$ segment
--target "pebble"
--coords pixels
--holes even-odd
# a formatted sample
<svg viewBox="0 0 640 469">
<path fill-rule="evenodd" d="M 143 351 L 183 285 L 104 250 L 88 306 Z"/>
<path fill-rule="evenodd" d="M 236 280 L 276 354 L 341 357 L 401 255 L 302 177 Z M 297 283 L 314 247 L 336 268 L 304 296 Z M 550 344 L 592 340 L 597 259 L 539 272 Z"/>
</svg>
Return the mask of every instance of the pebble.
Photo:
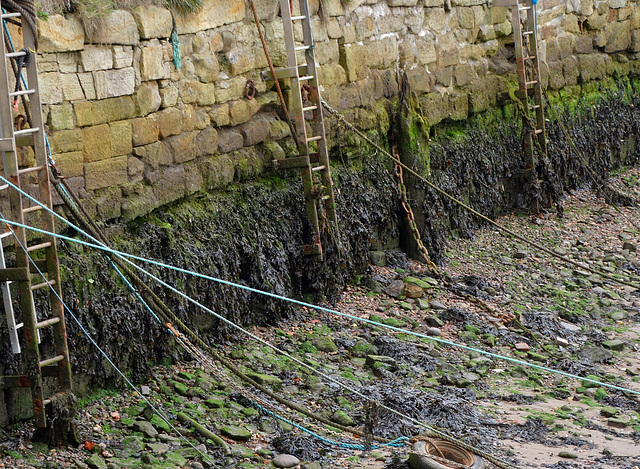
<svg viewBox="0 0 640 469">
<path fill-rule="evenodd" d="M 441 336 L 442 334 L 441 330 L 439 328 L 433 327 L 429 327 L 427 330 L 427 335 L 432 336 Z"/>
<path fill-rule="evenodd" d="M 446 310 L 447 308 L 444 304 L 436 300 L 432 300 L 429 304 L 432 309 L 437 310 Z"/>
<path fill-rule="evenodd" d="M 557 336 L 554 341 L 554 344 L 560 346 L 567 346 L 569 345 L 569 341 L 566 339 L 559 336 Z"/>
<path fill-rule="evenodd" d="M 516 350 L 523 351 L 528 351 L 530 350 L 530 346 L 526 343 L 522 342 L 518 343 L 516 343 L 515 346 Z"/>
<path fill-rule="evenodd" d="M 282 468 L 288 468 L 296 466 L 300 463 L 299 459 L 294 456 L 286 454 L 280 454 L 273 458 L 272 463 L 275 467 Z"/>
</svg>

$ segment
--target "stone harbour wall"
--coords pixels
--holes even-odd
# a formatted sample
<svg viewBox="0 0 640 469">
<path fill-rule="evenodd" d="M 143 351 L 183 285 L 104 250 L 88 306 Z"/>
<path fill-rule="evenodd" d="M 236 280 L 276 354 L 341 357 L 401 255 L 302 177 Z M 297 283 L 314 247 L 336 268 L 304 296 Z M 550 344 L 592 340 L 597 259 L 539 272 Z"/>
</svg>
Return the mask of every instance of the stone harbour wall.
<svg viewBox="0 0 640 469">
<path fill-rule="evenodd" d="M 255 176 L 269 169 L 270 160 L 292 154 L 288 126 L 279 118 L 277 97 L 269 82 L 260 81 L 259 72 L 268 68 L 248 1 L 242 0 L 206 0 L 199 14 L 175 15 L 182 65 L 178 70 L 173 63 L 173 45 L 169 41 L 173 23 L 171 11 L 155 6 L 138 6 L 133 12 L 116 11 L 85 29 L 77 17 L 54 15 L 38 22 L 40 37 L 38 64 L 47 131 L 56 164 L 97 217 L 107 220 L 129 220 L 203 189 L 214 189 Z M 495 7 L 483 0 L 346 0 L 309 0 L 323 98 L 363 129 L 377 128 L 379 116 L 375 102 L 397 96 L 396 69 L 406 69 L 412 91 L 419 96 L 422 109 L 430 126 L 448 119 L 459 120 L 497 105 L 497 96 L 516 83 L 511 16 L 506 7 Z M 637 75 L 640 63 L 640 7 L 635 0 L 539 0 L 538 23 L 544 81 L 550 90 L 574 90 L 616 76 Z M 285 66 L 285 49 L 278 0 L 255 0 L 275 67 Z M 255 100 L 243 97 L 247 80 L 257 83 Z"/>
</svg>

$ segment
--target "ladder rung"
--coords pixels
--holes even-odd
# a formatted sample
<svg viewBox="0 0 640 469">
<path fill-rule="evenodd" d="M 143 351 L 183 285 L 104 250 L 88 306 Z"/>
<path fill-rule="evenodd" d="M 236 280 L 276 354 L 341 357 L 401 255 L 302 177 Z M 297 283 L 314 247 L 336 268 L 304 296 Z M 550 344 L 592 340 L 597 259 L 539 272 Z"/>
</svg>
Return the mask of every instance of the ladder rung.
<svg viewBox="0 0 640 469">
<path fill-rule="evenodd" d="M 5 13 L 1 15 L 1 18 L 3 19 L 10 18 L 14 18 L 22 16 L 20 15 L 22 14 L 15 12 L 11 12 L 13 13 Z"/>
<path fill-rule="evenodd" d="M 526 85 L 527 87 L 531 85 L 537 84 L 538 82 L 537 80 L 533 80 L 535 81 L 526 82 Z"/>
<path fill-rule="evenodd" d="M 12 236 L 13 233 L 9 231 L 10 232 L 6 232 L 0 233 L 0 239 L 3 239 L 7 237 Z"/>
<path fill-rule="evenodd" d="M 535 110 L 540 108 L 542 106 L 538 105 L 534 105 L 530 107 L 530 109 Z"/>
<path fill-rule="evenodd" d="M 35 167 L 31 167 L 18 170 L 18 174 L 20 175 L 32 172 L 39 171 L 45 169 L 45 167 L 43 166 L 33 166 Z"/>
<path fill-rule="evenodd" d="M 36 211 L 43 209 L 43 206 L 37 205 L 30 207 L 23 209 L 23 214 L 24 214 Z"/>
<path fill-rule="evenodd" d="M 295 51 L 297 51 L 308 50 L 312 48 L 308 45 L 303 45 L 305 46 L 301 46 L 295 47 Z"/>
<path fill-rule="evenodd" d="M 329 195 L 325 195 L 321 197 L 321 200 L 328 200 L 332 197 Z"/>
<path fill-rule="evenodd" d="M 0 191 L 4 190 L 9 188 L 9 185 L 7 184 L 3 184 L 5 185 L 0 186 Z"/>
<path fill-rule="evenodd" d="M 22 322 L 15 325 L 15 330 L 17 330 L 23 327 L 24 325 L 24 323 Z"/>
<path fill-rule="evenodd" d="M 26 56 L 26 52 L 22 51 L 15 51 L 17 52 L 13 52 L 5 54 L 5 57 L 10 58 L 12 58 Z M 2 15 L 3 19 L 5 16 L 6 15 Z"/>
<path fill-rule="evenodd" d="M 306 139 L 307 144 L 308 142 L 317 141 L 322 139 L 322 136 L 318 135 L 319 136 L 314 136 Z"/>
<path fill-rule="evenodd" d="M 15 92 L 11 92 L 10 91 L 9 96 L 13 97 L 18 96 L 31 94 L 35 93 L 35 90 L 31 89 L 27 89 L 29 90 L 23 90 Z"/>
<path fill-rule="evenodd" d="M 524 7 L 519 7 L 518 9 L 519 11 L 523 11 L 531 9 L 531 6 L 526 6 Z"/>
<path fill-rule="evenodd" d="M 306 19 L 306 16 L 304 15 L 301 15 L 297 16 L 292 16 L 291 19 L 292 21 L 296 21 Z"/>
<path fill-rule="evenodd" d="M 297 79 L 300 81 L 312 80 L 315 77 L 310 75 L 304 75 L 306 76 L 301 76 Z"/>
<path fill-rule="evenodd" d="M 32 291 L 36 290 L 49 286 L 55 285 L 55 280 L 49 280 L 45 282 L 30 286 Z"/>
<path fill-rule="evenodd" d="M 52 245 L 51 242 L 48 241 L 46 242 L 27 247 L 27 251 L 30 252 L 40 249 L 46 248 L 51 246 Z"/>
<path fill-rule="evenodd" d="M 65 359 L 64 355 L 58 355 L 51 358 L 39 362 L 40 367 L 44 367 L 61 361 Z"/>
<path fill-rule="evenodd" d="M 14 136 L 27 135 L 35 133 L 40 131 L 41 130 L 37 127 L 33 128 L 31 128 L 20 130 L 14 131 Z"/>
<path fill-rule="evenodd" d="M 521 35 L 526 36 L 531 35 L 535 32 L 531 31 L 525 31 L 521 33 L 523 34 Z"/>
<path fill-rule="evenodd" d="M 318 109 L 318 106 L 314 105 L 302 108 L 303 113 L 304 112 L 312 111 Z"/>
<path fill-rule="evenodd" d="M 317 171 L 321 171 L 327 168 L 326 167 L 325 165 L 319 165 L 321 166 L 314 167 L 313 166 L 312 171 L 317 172 Z"/>
<path fill-rule="evenodd" d="M 541 129 L 536 129 L 535 128 L 534 133 L 537 135 L 542 133 L 544 131 Z"/>
<path fill-rule="evenodd" d="M 40 329 L 60 322 L 60 318 L 58 317 L 54 317 L 49 319 L 36 323 L 36 329 Z"/>
<path fill-rule="evenodd" d="M 522 60 L 532 60 L 536 58 L 536 56 L 527 56 L 522 58 L 524 59 Z"/>
</svg>

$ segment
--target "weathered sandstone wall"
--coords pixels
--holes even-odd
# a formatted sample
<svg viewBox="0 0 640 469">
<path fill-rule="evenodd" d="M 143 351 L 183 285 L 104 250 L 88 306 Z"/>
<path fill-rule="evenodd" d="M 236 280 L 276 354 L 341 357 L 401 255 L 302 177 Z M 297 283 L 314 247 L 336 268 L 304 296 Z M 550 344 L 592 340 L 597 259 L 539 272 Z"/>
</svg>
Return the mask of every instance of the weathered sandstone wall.
<svg viewBox="0 0 640 469">
<path fill-rule="evenodd" d="M 183 67 L 175 68 L 171 43 L 172 15 L 167 9 L 151 6 L 138 7 L 134 12 L 115 11 L 87 32 L 75 16 L 52 16 L 40 23 L 39 69 L 49 137 L 57 165 L 99 218 L 128 220 L 205 188 L 210 190 L 256 175 L 267 169 L 272 159 L 282 157 L 290 150 L 287 127 L 278 116 L 277 95 L 258 76 L 267 66 L 251 11 L 246 0 L 206 0 L 201 13 L 175 17 Z M 510 11 L 479 0 L 349 0 L 310 0 L 324 99 L 365 129 L 376 128 L 377 115 L 371 104 L 397 95 L 396 68 L 406 68 L 412 90 L 417 94 L 430 126 L 446 119 L 462 119 L 496 105 L 498 94 L 512 86 L 516 77 Z M 539 0 L 538 18 L 545 83 L 550 90 L 568 90 L 610 77 L 637 73 L 640 62 L 640 7 L 635 0 Z M 255 0 L 275 65 L 284 66 L 285 54 L 278 0 Z M 248 79 L 258 83 L 255 100 L 242 96 Z"/>
</svg>

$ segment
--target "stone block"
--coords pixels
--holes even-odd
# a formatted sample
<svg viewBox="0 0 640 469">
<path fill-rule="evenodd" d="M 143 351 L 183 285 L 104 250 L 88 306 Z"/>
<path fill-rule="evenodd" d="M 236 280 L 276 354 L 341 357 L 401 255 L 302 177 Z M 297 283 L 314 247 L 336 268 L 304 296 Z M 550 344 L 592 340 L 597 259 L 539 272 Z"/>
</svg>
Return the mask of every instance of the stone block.
<svg viewBox="0 0 640 469">
<path fill-rule="evenodd" d="M 61 74 L 55 72 L 39 73 L 40 97 L 42 104 L 57 104 L 63 102 L 63 91 Z"/>
<path fill-rule="evenodd" d="M 229 109 L 228 104 L 219 105 L 211 106 L 208 112 L 210 118 L 212 123 L 219 127 L 229 125 L 230 120 Z"/>
<path fill-rule="evenodd" d="M 132 145 L 137 146 L 146 145 L 157 141 L 159 137 L 159 129 L 158 122 L 155 115 L 151 115 L 147 117 L 138 118 L 131 120 L 132 128 Z"/>
<path fill-rule="evenodd" d="M 376 24 L 375 22 L 372 8 L 368 6 L 360 6 L 354 10 L 355 21 L 353 23 L 355 30 L 356 41 L 360 42 L 373 36 L 376 34 Z"/>
<path fill-rule="evenodd" d="M 442 35 L 438 36 L 436 45 L 437 63 L 438 67 L 443 68 L 450 66 L 460 64 L 460 47 L 453 33 L 447 33 Z"/>
<path fill-rule="evenodd" d="M 234 76 L 242 74 L 252 70 L 255 66 L 255 55 L 253 51 L 245 47 L 237 47 L 229 51 L 225 56 L 226 60 L 229 64 L 231 75 Z"/>
<path fill-rule="evenodd" d="M 560 58 L 563 59 L 570 56 L 574 50 L 575 42 L 575 37 L 572 35 L 565 35 L 557 38 L 559 55 Z"/>
<path fill-rule="evenodd" d="M 109 124 L 111 136 L 111 156 L 118 156 L 132 154 L 132 124 L 130 120 L 125 120 L 123 121 L 111 122 Z"/>
<path fill-rule="evenodd" d="M 85 186 L 87 190 L 94 190 L 128 183 L 128 175 L 127 171 L 128 165 L 127 160 L 128 156 L 121 156 L 119 157 L 111 158 L 104 160 L 86 163 L 84 165 Z"/>
<path fill-rule="evenodd" d="M 78 79 L 81 86 L 86 99 L 91 100 L 96 99 L 96 95 L 95 86 L 93 78 L 93 75 L 90 71 L 85 73 L 78 73 Z"/>
<path fill-rule="evenodd" d="M 144 81 L 169 78 L 169 76 L 166 72 L 163 62 L 163 58 L 162 47 L 159 42 L 154 40 L 149 42 L 146 46 L 141 49 L 140 66 L 140 72 L 141 80 Z"/>
<path fill-rule="evenodd" d="M 554 62 L 548 62 L 548 84 L 549 88 L 554 89 L 560 89 L 565 86 L 564 73 L 564 67 L 562 61 L 558 61 Z"/>
<path fill-rule="evenodd" d="M 180 163 L 192 160 L 196 157 L 196 137 L 199 132 L 184 132 L 166 139 L 165 142 L 168 146 L 173 156 L 173 161 L 176 163 Z"/>
<path fill-rule="evenodd" d="M 209 54 L 194 54 L 192 57 L 195 73 L 198 78 L 198 80 L 204 83 L 213 83 L 218 78 L 220 71 L 219 63 L 215 54 L 207 53 Z M 249 71 L 252 67 L 250 67 L 244 71 Z M 232 74 L 235 74 L 232 70 Z"/>
<path fill-rule="evenodd" d="M 592 54 L 594 50 L 593 45 L 593 39 L 589 36 L 579 36 L 575 38 L 575 44 L 574 49 L 576 53 L 581 54 Z"/>
<path fill-rule="evenodd" d="M 76 123 L 79 127 L 83 127 L 89 125 L 93 125 L 95 122 L 95 103 L 92 101 L 86 101 L 82 102 L 74 103 L 73 106 L 75 115 Z"/>
<path fill-rule="evenodd" d="M 177 86 L 173 84 L 171 85 L 160 89 L 161 103 L 162 108 L 172 107 L 172 106 L 176 105 L 178 99 L 179 93 Z"/>
<path fill-rule="evenodd" d="M 176 135 L 182 132 L 182 120 L 183 118 L 182 113 L 179 109 L 173 108 L 167 108 L 157 113 L 158 124 L 160 135 L 163 139 L 172 135 Z"/>
<path fill-rule="evenodd" d="M 77 75 L 74 73 L 64 73 L 66 74 L 61 74 L 62 90 L 64 100 L 69 101 L 73 101 L 80 100 L 85 98 L 84 93 Z"/>
<path fill-rule="evenodd" d="M 244 143 L 244 138 L 242 134 L 238 129 L 228 128 L 223 128 L 218 131 L 218 151 L 222 153 L 227 153 L 238 150 L 243 147 Z"/>
<path fill-rule="evenodd" d="M 396 36 L 389 36 L 382 39 L 373 41 L 369 41 L 364 44 L 365 62 L 365 66 L 372 68 L 389 68 L 396 62 L 398 55 L 398 46 Z"/>
<path fill-rule="evenodd" d="M 106 45 L 86 45 L 84 49 L 80 53 L 80 64 L 83 71 L 87 72 L 101 70 L 107 70 L 113 68 L 113 53 L 111 47 Z"/>
<path fill-rule="evenodd" d="M 216 154 L 218 147 L 218 132 L 211 125 L 199 132 L 196 138 L 196 156 L 201 157 Z"/>
<path fill-rule="evenodd" d="M 94 120 L 96 124 L 101 124 L 107 122 L 119 121 L 136 117 L 136 107 L 131 96 L 121 96 L 114 98 L 102 99 L 98 101 L 94 101 L 96 115 Z"/>
<path fill-rule="evenodd" d="M 39 48 L 38 53 L 75 51 L 83 49 L 85 38 L 84 28 L 81 21 L 74 15 L 70 15 L 67 17 L 57 14 L 48 16 L 47 20 L 37 19 L 37 24 Z"/>
<path fill-rule="evenodd" d="M 436 62 L 437 58 L 436 45 L 435 38 L 429 38 L 425 37 L 416 42 L 416 52 L 417 50 L 416 59 L 418 64 L 424 65 L 428 65 Z"/>
<path fill-rule="evenodd" d="M 179 34 L 191 34 L 216 28 L 223 25 L 242 21 L 245 17 L 245 4 L 244 0 L 226 0 L 224 1 L 212 1 L 204 2 L 200 10 L 196 13 L 190 13 L 182 15 L 176 15 L 176 23 Z"/>
<path fill-rule="evenodd" d="M 183 105 L 179 108 L 182 113 L 182 131 L 185 132 L 192 131 L 195 129 L 196 119 L 196 113 L 194 107 L 190 105 Z"/>
<path fill-rule="evenodd" d="M 181 199 L 186 195 L 185 188 L 185 178 L 186 176 L 182 167 L 168 167 L 161 170 L 161 176 L 158 182 L 152 187 L 155 198 L 160 205 L 165 205 Z"/>
<path fill-rule="evenodd" d="M 640 52 L 640 30 L 635 30 L 631 32 L 631 43 L 629 47 L 630 52 Z"/>
<path fill-rule="evenodd" d="M 420 67 L 413 68 L 407 71 L 407 76 L 409 83 L 411 91 L 416 93 L 419 95 L 432 91 L 433 89 L 435 78 L 432 74 L 428 73 L 424 66 L 418 66 Z"/>
<path fill-rule="evenodd" d="M 137 110 L 137 115 L 144 116 L 148 115 L 156 111 L 160 108 L 162 102 L 157 83 L 156 81 L 150 81 L 146 82 L 142 82 L 138 87 L 133 96 L 133 100 Z"/>
<path fill-rule="evenodd" d="M 334 18 L 330 18 L 327 22 L 327 34 L 330 39 L 338 39 L 343 37 L 343 33 L 338 20 Z"/>
<path fill-rule="evenodd" d="M 135 90 L 135 73 L 132 67 L 126 68 L 94 72 L 94 82 L 97 99 L 102 99 L 128 95 L 132 95 Z"/>
<path fill-rule="evenodd" d="M 153 170 L 157 170 L 161 166 L 166 166 L 172 164 L 173 160 L 169 146 L 164 143 L 166 142 L 155 142 L 144 146 L 134 147 L 134 154 Z"/>
<path fill-rule="evenodd" d="M 104 16 L 96 16 L 94 19 L 94 27 L 90 28 L 87 34 L 86 42 L 96 44 L 108 44 L 137 45 L 139 41 L 138 27 L 133 16 L 130 12 L 122 10 L 116 10 Z"/>
<path fill-rule="evenodd" d="M 49 53 L 51 54 L 43 54 L 39 56 L 38 65 L 38 70 L 40 73 L 49 72 L 56 72 L 60 71 L 60 69 L 56 57 L 57 54 Z M 71 52 L 66 54 L 72 54 Z"/>
<path fill-rule="evenodd" d="M 473 66 L 469 64 L 462 64 L 455 67 L 454 75 L 457 86 L 461 87 L 471 82 L 476 78 L 476 74 Z"/>
<path fill-rule="evenodd" d="M 69 102 L 57 105 L 51 105 L 49 113 L 49 125 L 52 130 L 74 129 L 74 116 L 73 107 Z"/>
<path fill-rule="evenodd" d="M 248 122 L 247 122 L 240 127 L 240 130 L 244 138 L 244 146 L 252 146 L 263 142 L 268 138 L 271 126 L 269 122 L 261 118 L 255 118 Z"/>
<path fill-rule="evenodd" d="M 446 25 L 446 14 L 443 8 L 435 7 L 437 8 L 429 8 L 425 9 L 425 13 L 424 26 L 431 31 L 435 32 L 440 31 L 444 29 Z"/>
<path fill-rule="evenodd" d="M 203 130 L 212 123 L 209 114 L 204 109 L 200 108 L 195 110 L 195 116 L 194 120 L 195 122 L 194 129 L 199 130 Z"/>
<path fill-rule="evenodd" d="M 154 5 L 142 5 L 137 7 L 133 11 L 133 16 L 137 24 L 139 34 L 141 39 L 163 38 L 167 38 L 171 35 L 172 27 L 172 18 L 171 13 L 168 9 L 159 7 Z"/>
<path fill-rule="evenodd" d="M 113 59 L 113 68 L 122 68 L 131 67 L 133 63 L 133 48 L 130 46 L 112 45 Z"/>
<path fill-rule="evenodd" d="M 62 130 L 50 133 L 48 136 L 51 148 L 53 154 L 76 152 L 81 151 L 83 146 L 82 139 L 82 133 L 81 129 L 72 129 L 68 130 Z"/>
<path fill-rule="evenodd" d="M 76 73 L 78 70 L 78 62 L 79 54 L 76 52 L 60 52 L 56 54 L 55 53 L 56 61 L 58 64 L 58 70 L 63 73 Z M 42 60 L 39 60 L 38 65 L 40 70 L 40 65 L 42 64 Z M 56 71 L 55 69 L 50 71 Z"/>
<path fill-rule="evenodd" d="M 365 77 L 367 73 L 365 50 L 364 47 L 356 44 L 340 44 L 340 58 L 339 63 L 344 69 L 346 73 L 348 82 L 353 82 Z"/>
<path fill-rule="evenodd" d="M 589 55 L 579 55 L 579 66 L 581 82 L 585 83 L 592 80 L 601 79 L 606 76 L 606 64 L 604 59 L 605 58 L 598 54 L 593 54 Z"/>
<path fill-rule="evenodd" d="M 341 86 L 347 83 L 347 75 L 343 67 L 337 63 L 332 63 L 323 65 L 318 68 L 318 77 L 319 81 L 325 88 L 330 87 Z"/>
<path fill-rule="evenodd" d="M 604 28 L 602 33 L 606 35 L 606 44 L 604 50 L 606 53 L 610 53 L 627 50 L 631 44 L 631 36 L 630 21 L 623 21 L 621 22 L 607 23 Z"/>
<path fill-rule="evenodd" d="M 238 99 L 243 97 L 246 83 L 246 79 L 241 76 L 239 77 L 235 77 L 222 81 L 217 81 L 215 92 L 215 103 L 225 103 L 229 101 Z"/>
<path fill-rule="evenodd" d="M 87 163 L 106 159 L 112 156 L 111 153 L 111 134 L 109 124 L 101 124 L 94 126 L 86 127 L 82 129 L 82 136 L 84 161 Z"/>
<path fill-rule="evenodd" d="M 55 154 L 55 163 L 57 168 L 64 177 L 67 178 L 83 176 L 84 172 L 84 168 L 83 151 L 73 151 L 71 152 L 61 153 Z"/>
<path fill-rule="evenodd" d="M 578 61 L 575 57 L 571 56 L 562 60 L 563 66 L 563 73 L 565 81 L 565 86 L 572 86 L 578 84 L 578 79 L 580 75 L 578 64 Z"/>
<path fill-rule="evenodd" d="M 212 83 L 203 83 L 193 80 L 183 80 L 180 84 L 180 96 L 183 103 L 188 104 L 195 103 L 202 106 L 209 106 L 215 104 L 215 85 Z"/>
<path fill-rule="evenodd" d="M 251 119 L 258 109 L 255 100 L 250 100 L 242 99 L 240 100 L 235 100 L 228 103 L 230 120 L 229 125 L 234 126 L 244 123 Z"/>
<path fill-rule="evenodd" d="M 476 27 L 475 16 L 472 8 L 468 7 L 458 7 L 458 21 L 461 28 L 467 29 L 471 29 Z M 491 9 L 495 9 L 495 7 Z"/>
<path fill-rule="evenodd" d="M 143 162 L 139 159 L 131 155 L 128 159 L 128 164 L 127 171 L 129 178 L 129 182 L 134 184 L 140 182 L 144 180 L 144 174 L 145 166 Z"/>
</svg>

